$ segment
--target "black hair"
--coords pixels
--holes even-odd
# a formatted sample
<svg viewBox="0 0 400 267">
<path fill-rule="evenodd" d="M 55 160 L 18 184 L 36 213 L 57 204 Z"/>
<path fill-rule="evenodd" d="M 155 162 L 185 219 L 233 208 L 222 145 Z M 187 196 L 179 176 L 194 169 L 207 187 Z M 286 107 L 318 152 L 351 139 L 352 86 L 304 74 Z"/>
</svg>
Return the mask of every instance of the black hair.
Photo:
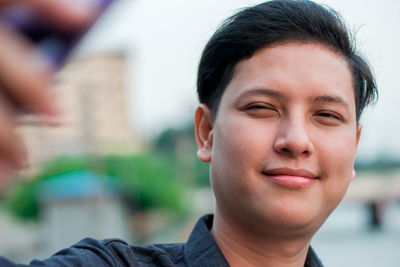
<svg viewBox="0 0 400 267">
<path fill-rule="evenodd" d="M 377 98 L 377 88 L 373 73 L 368 63 L 355 50 L 355 42 L 346 27 L 340 15 L 334 10 L 328 7 L 320 5 L 308 0 L 273 0 L 244 9 L 224 21 L 208 42 L 202 54 L 198 69 L 197 88 L 199 100 L 211 109 L 214 119 L 217 113 L 220 100 L 225 89 L 232 77 L 236 66 L 240 61 L 250 58 L 255 52 L 262 48 L 291 41 L 320 43 L 343 55 L 347 61 L 352 72 L 354 86 L 356 110 L 356 118 L 358 122 L 364 108 Z"/>
</svg>

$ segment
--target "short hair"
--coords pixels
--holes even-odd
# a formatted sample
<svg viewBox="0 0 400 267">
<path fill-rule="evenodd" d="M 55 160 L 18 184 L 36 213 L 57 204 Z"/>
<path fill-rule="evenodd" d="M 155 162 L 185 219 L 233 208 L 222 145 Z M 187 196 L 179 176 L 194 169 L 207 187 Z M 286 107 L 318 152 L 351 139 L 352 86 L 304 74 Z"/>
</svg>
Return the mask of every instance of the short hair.
<svg viewBox="0 0 400 267">
<path fill-rule="evenodd" d="M 311 42 L 320 43 L 343 55 L 348 63 L 353 77 L 356 111 L 356 120 L 359 121 L 362 112 L 367 105 L 375 101 L 378 94 L 375 79 L 371 69 L 366 60 L 358 54 L 355 48 L 355 40 L 349 32 L 340 15 L 334 10 L 328 7 L 320 5 L 308 0 L 274 0 L 259 4 L 255 6 L 243 9 L 223 22 L 208 42 L 203 51 L 198 69 L 197 90 L 200 103 L 206 104 L 211 110 L 214 118 L 217 114 L 219 103 L 225 89 L 232 78 L 237 64 L 242 60 L 250 58 L 257 51 L 262 48 L 282 43 L 294 41 L 307 43 Z"/>
</svg>

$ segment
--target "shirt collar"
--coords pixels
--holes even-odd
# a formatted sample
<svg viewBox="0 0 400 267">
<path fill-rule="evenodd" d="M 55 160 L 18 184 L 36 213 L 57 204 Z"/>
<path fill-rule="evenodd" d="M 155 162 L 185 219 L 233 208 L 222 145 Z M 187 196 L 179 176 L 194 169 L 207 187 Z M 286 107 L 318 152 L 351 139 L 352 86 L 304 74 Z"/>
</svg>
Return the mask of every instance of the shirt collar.
<svg viewBox="0 0 400 267">
<path fill-rule="evenodd" d="M 210 230 L 212 226 L 213 220 L 213 215 L 209 214 L 200 218 L 189 237 L 188 241 L 185 245 L 185 252 L 184 250 L 185 259 L 189 266 L 193 267 L 202 266 L 213 266 L 230 267 L 211 235 Z"/>
<path fill-rule="evenodd" d="M 213 214 L 208 214 L 201 217 L 196 224 L 185 245 L 184 254 L 185 259 L 188 265 L 192 267 L 203 266 L 212 266 L 229 267 L 228 263 L 211 235 L 210 231 L 213 223 Z M 306 258 L 305 267 L 324 267 L 312 248 L 310 247 L 307 254 Z"/>
<path fill-rule="evenodd" d="M 307 267 L 323 267 L 323 265 L 318 257 L 314 251 L 311 246 L 310 246 L 307 254 L 305 264 L 304 266 Z"/>
</svg>

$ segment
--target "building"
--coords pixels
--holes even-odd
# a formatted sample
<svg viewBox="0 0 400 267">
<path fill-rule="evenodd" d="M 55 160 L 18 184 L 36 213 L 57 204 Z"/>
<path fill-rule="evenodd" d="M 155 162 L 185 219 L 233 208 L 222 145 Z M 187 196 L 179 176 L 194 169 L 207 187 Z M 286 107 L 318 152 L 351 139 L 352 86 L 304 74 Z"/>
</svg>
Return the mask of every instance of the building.
<svg viewBox="0 0 400 267">
<path fill-rule="evenodd" d="M 42 249 L 44 255 L 51 255 L 55 251 L 69 246 L 77 241 L 89 236 L 99 239 L 103 239 L 112 237 L 117 238 L 130 239 L 130 235 L 128 223 L 128 213 L 125 209 L 125 203 L 122 198 L 118 188 L 108 177 L 85 170 L 80 170 L 61 174 L 43 182 L 40 185 L 41 225 L 41 240 L 45 240 Z"/>
<path fill-rule="evenodd" d="M 43 163 L 56 157 L 64 155 L 133 153 L 141 148 L 142 139 L 127 118 L 127 88 L 126 83 L 127 77 L 126 72 L 127 68 L 126 58 L 123 53 L 102 53 L 72 59 L 56 76 L 53 91 L 57 105 L 60 111 L 59 126 L 55 127 L 47 126 L 40 122 L 43 118 L 28 116 L 22 117 L 18 131 L 22 136 L 27 148 L 28 160 L 28 166 L 21 174 L 31 174 L 39 170 Z"/>
</svg>

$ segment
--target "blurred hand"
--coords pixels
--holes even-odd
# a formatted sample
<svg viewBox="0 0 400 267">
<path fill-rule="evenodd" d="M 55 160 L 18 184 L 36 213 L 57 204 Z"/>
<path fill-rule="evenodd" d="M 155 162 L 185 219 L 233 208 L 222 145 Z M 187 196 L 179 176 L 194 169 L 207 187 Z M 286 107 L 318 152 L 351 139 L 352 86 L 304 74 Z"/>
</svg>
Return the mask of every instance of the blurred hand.
<svg viewBox="0 0 400 267">
<path fill-rule="evenodd" d="M 16 118 L 21 111 L 46 116 L 55 117 L 57 114 L 56 108 L 51 96 L 49 89 L 54 71 L 51 62 L 42 55 L 25 37 L 14 31 L 2 21 L 0 16 L 0 183 L 2 183 L 11 170 L 22 166 L 25 160 L 24 148 L 22 142 L 15 132 Z M 0 11 L 1 11 L 13 4 L 22 4 L 27 5 L 32 8 L 42 17 L 51 22 L 53 26 L 65 31 L 77 31 L 86 27 L 91 23 L 95 15 L 95 10 L 89 13 L 81 8 L 77 9 L 76 5 L 68 5 L 67 1 L 53 0 L 0 0 Z"/>
</svg>

